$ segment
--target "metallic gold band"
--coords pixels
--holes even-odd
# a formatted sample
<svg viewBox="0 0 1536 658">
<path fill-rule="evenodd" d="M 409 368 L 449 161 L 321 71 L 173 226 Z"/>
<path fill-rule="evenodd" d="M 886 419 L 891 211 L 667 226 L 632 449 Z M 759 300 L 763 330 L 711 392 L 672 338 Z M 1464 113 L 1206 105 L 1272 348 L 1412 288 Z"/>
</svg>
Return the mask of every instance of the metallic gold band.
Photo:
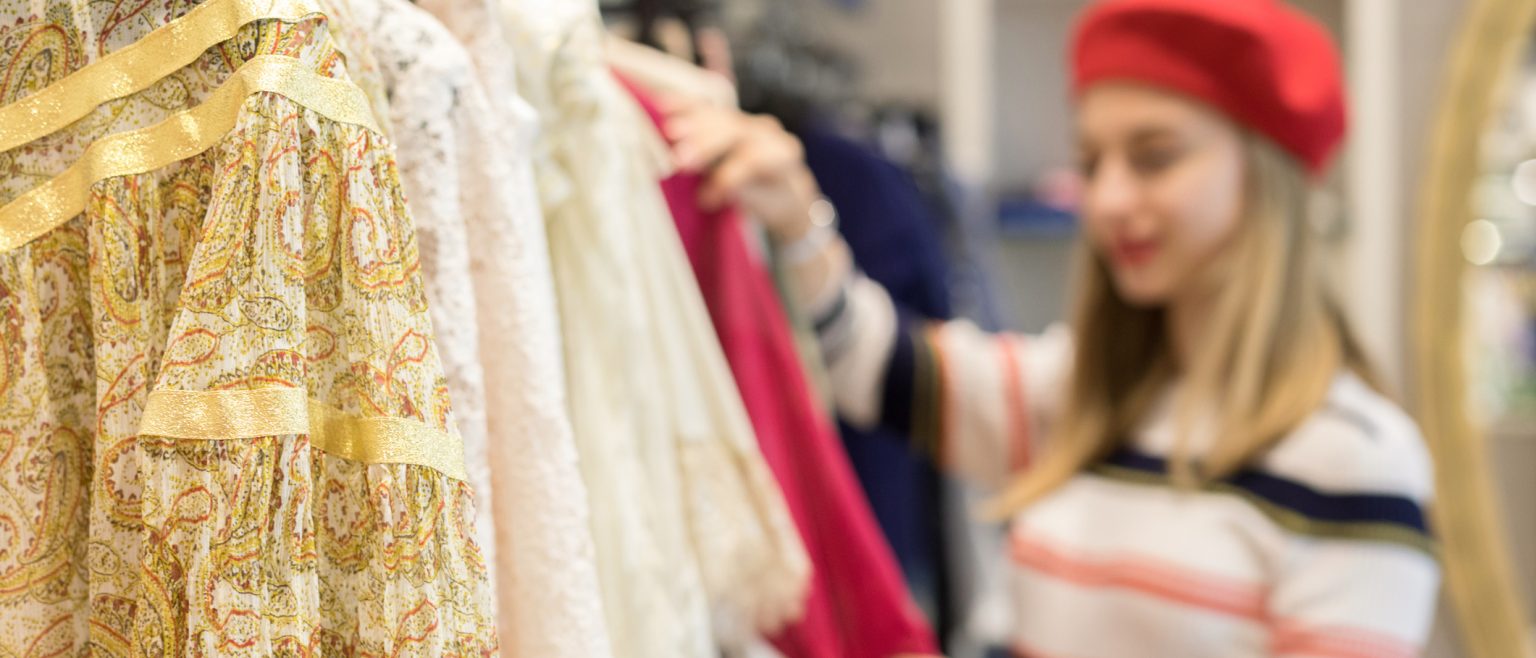
<svg viewBox="0 0 1536 658">
<path fill-rule="evenodd" d="M 364 463 L 393 463 L 425 466 L 461 481 L 466 478 L 462 440 L 456 433 L 435 428 L 416 420 L 392 417 L 360 417 L 309 399 L 304 390 L 295 388 L 270 388 L 264 389 L 205 391 L 159 390 L 149 394 L 140 427 L 140 434 L 188 440 L 224 440 L 300 434 L 308 435 L 312 446 L 332 455 Z"/>
<path fill-rule="evenodd" d="M 146 172 L 200 154 L 232 131 L 246 97 L 262 92 L 276 93 L 337 122 L 354 124 L 380 132 L 365 94 L 348 80 L 324 77 L 293 57 L 268 55 L 254 58 L 241 67 L 202 104 L 174 114 L 156 125 L 105 137 L 91 144 L 80 158 L 65 171 L 0 208 L 0 253 L 14 249 L 48 232 L 82 212 L 91 185 L 104 179 Z"/>
<path fill-rule="evenodd" d="M 138 92 L 194 61 L 210 47 L 234 37 L 243 25 L 262 19 L 294 21 L 323 13 L 318 0 L 208 0 L 187 13 L 130 44 L 20 100 L 0 107 L 0 151 L 9 150 L 57 131 L 88 114 L 102 103 Z"/>
</svg>

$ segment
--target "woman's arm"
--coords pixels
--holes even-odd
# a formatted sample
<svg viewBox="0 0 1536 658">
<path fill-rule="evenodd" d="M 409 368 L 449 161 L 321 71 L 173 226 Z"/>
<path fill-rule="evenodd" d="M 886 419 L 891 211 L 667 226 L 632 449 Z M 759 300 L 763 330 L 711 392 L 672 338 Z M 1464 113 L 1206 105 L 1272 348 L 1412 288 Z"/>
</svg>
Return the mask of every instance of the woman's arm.
<svg viewBox="0 0 1536 658">
<path fill-rule="evenodd" d="M 1048 410 L 1054 408 L 1070 352 L 1067 332 L 1058 329 L 1039 337 L 988 334 L 966 321 L 935 322 L 898 309 L 882 286 L 856 273 L 849 249 L 825 219 L 828 213 L 797 139 L 770 118 L 753 117 L 715 107 L 673 107 L 667 127 L 679 166 L 710 173 L 702 201 L 708 205 L 736 200 L 765 226 L 786 259 L 790 300 L 812 316 L 829 370 L 838 411 L 851 423 L 864 426 L 883 425 L 911 436 L 916 445 L 943 466 L 986 483 L 999 483 L 1004 476 L 1027 465 Z"/>
<path fill-rule="evenodd" d="M 862 426 L 880 425 L 902 432 L 941 466 L 985 484 L 1000 484 L 1007 476 L 1029 465 L 1052 410 L 1057 408 L 1071 353 L 1069 334 L 1059 327 L 1038 336 L 987 333 L 965 319 L 943 322 L 926 319 L 896 306 L 882 286 L 852 270 L 839 241 L 829 249 L 827 268 L 835 271 L 822 290 L 795 300 L 809 308 L 828 369 L 838 410 L 848 422 Z M 801 268 L 796 268 L 790 276 L 801 279 Z"/>
</svg>

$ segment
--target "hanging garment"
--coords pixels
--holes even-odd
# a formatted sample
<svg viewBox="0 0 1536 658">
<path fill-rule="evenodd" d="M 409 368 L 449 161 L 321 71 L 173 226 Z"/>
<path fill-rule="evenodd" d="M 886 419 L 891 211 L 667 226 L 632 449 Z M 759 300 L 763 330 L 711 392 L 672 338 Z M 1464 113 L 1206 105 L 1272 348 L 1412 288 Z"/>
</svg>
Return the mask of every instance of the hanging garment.
<svg viewBox="0 0 1536 658">
<path fill-rule="evenodd" d="M 606 40 L 606 62 L 622 79 L 640 87 L 657 92 L 681 95 L 719 107 L 738 108 L 739 104 L 735 86 L 726 76 L 702 68 L 665 52 L 610 34 Z"/>
<path fill-rule="evenodd" d="M 301 1 L 102 4 L 5 1 L 0 8 L 0 64 L 7 72 L 0 114 L 0 348 L 6 356 L 0 381 L 0 518 L 6 519 L 0 553 L 0 646 L 5 654 L 147 656 L 295 654 L 481 656 L 497 650 L 486 570 L 472 535 L 473 503 L 420 281 L 415 231 L 398 184 L 392 151 L 381 137 L 368 98 L 343 72 L 321 7 Z"/>
<path fill-rule="evenodd" d="M 798 613 L 808 576 L 808 564 L 779 490 L 764 466 L 658 187 L 663 152 L 639 110 L 606 70 L 602 48 L 603 33 L 594 3 L 507 0 L 504 25 L 513 39 L 521 89 L 545 121 L 536 152 L 565 339 L 572 418 L 593 507 L 593 528 L 608 620 L 616 656 L 713 656 L 717 650 L 710 615 L 721 617 L 721 625 L 771 630 Z"/>
<path fill-rule="evenodd" d="M 441 168 L 419 168 L 423 184 L 464 219 L 479 329 L 479 359 L 484 367 L 485 413 L 488 435 L 484 469 L 497 475 L 490 496 L 496 541 L 496 577 L 503 652 L 545 658 L 600 658 L 611 655 L 591 534 L 587 489 L 582 480 L 565 399 L 565 366 L 548 247 L 531 158 L 538 118 L 516 91 L 516 67 L 497 10 L 488 0 L 424 0 L 418 5 L 440 18 L 472 58 L 475 80 L 450 76 L 456 89 L 446 98 L 421 98 L 421 105 L 441 107 L 453 103 L 452 118 L 444 127 L 450 147 Z M 418 78 L 443 77 L 418 63 L 409 66 Z M 422 25 L 421 32 L 442 31 Z M 401 134 L 401 149 L 410 137 Z"/>
<path fill-rule="evenodd" d="M 582 56 L 566 34 L 578 28 L 550 7 L 506 22 L 514 39 L 520 87 L 544 120 L 535 168 L 546 217 L 567 366 L 568 402 L 583 475 L 592 501 L 592 527 L 604 608 L 616 658 L 641 658 L 664 655 L 698 658 L 714 654 L 706 601 L 694 551 L 687 545 L 676 474 L 669 479 L 652 478 L 650 464 L 660 461 L 652 454 L 664 440 L 644 433 L 647 421 L 659 413 L 658 391 L 643 388 L 633 381 L 655 366 L 639 362 L 650 353 L 631 349 L 642 333 L 636 299 L 621 277 L 635 270 L 620 247 L 628 238 L 627 193 L 618 164 L 621 145 L 609 124 L 593 125 L 597 110 L 585 96 L 561 94 L 564 105 L 557 104 L 554 75 L 564 75 L 572 93 L 593 87 L 564 60 Z M 594 157 L 576 162 L 599 168 L 594 171 L 568 173 L 563 158 L 580 156 L 579 148 L 596 148 L 603 145 Z M 583 130 L 607 129 L 592 142 L 558 143 L 583 139 Z"/>
<path fill-rule="evenodd" d="M 926 317 L 949 318 L 950 311 L 943 237 L 930 209 L 910 176 L 880 154 L 819 124 L 811 123 L 796 132 L 805 148 L 805 159 L 822 191 L 839 211 L 838 230 L 844 237 L 860 270 L 886 288 L 894 299 Z M 862 430 L 840 422 L 843 441 L 876 516 L 915 593 L 935 612 L 942 612 L 946 581 L 942 481 L 933 466 L 909 449 L 903 435 L 884 428 Z"/>
<path fill-rule="evenodd" d="M 407 196 L 417 230 L 423 281 L 429 303 L 436 345 L 443 365 L 459 431 L 464 443 L 468 478 L 479 500 L 491 500 L 491 478 L 487 460 L 484 375 L 481 365 L 474 283 L 470 273 L 466 219 L 460 201 L 458 128 L 462 119 L 483 97 L 474 86 L 468 58 L 459 45 L 431 17 L 404 0 L 330 0 L 335 5 L 353 5 L 348 15 L 370 41 L 364 44 L 376 62 L 389 103 L 387 119 L 393 127 L 401 185 Z M 494 580 L 495 549 L 489 505 L 477 509 L 476 537 Z"/>
<path fill-rule="evenodd" d="M 931 653 L 937 650 L 930 630 L 911 601 L 893 556 L 883 539 L 829 418 L 823 414 L 807 383 L 785 315 L 768 272 L 748 247 L 743 220 L 733 209 L 717 213 L 703 212 L 696 200 L 703 180 L 699 175 L 676 174 L 661 183 L 721 343 L 734 375 L 764 454 L 785 491 L 796 525 L 804 538 L 815 569 L 805 616 L 776 637 L 774 644 L 789 658 L 881 658 L 904 653 Z M 658 128 L 662 122 L 659 111 L 646 90 L 629 85 Z"/>
<path fill-rule="evenodd" d="M 365 94 L 380 131 L 385 137 L 392 137 L 388 93 L 380 64 L 374 53 L 372 39 L 368 32 L 371 23 L 366 18 L 372 14 L 370 6 L 357 0 L 315 0 L 318 7 L 322 9 L 329 19 L 328 28 L 336 49 L 341 56 L 350 80 Z M 360 9 L 367 13 L 359 14 Z"/>
<path fill-rule="evenodd" d="M 564 400 L 564 376 L 547 248 L 524 140 L 520 142 L 512 128 L 528 125 L 528 110 L 511 116 L 494 108 L 464 47 L 430 14 L 404 0 L 357 2 L 387 88 L 401 163 L 401 177 L 416 218 L 424 272 L 437 335 L 466 446 L 471 479 L 482 502 L 478 521 L 482 546 L 496 546 L 495 570 L 503 651 L 512 655 L 583 658 L 611 655 L 597 582 L 585 486 L 581 481 Z M 466 9 L 485 8 L 482 3 L 468 2 Z M 485 440 L 471 441 L 471 427 Z M 503 48 L 497 59 L 510 63 Z"/>
</svg>

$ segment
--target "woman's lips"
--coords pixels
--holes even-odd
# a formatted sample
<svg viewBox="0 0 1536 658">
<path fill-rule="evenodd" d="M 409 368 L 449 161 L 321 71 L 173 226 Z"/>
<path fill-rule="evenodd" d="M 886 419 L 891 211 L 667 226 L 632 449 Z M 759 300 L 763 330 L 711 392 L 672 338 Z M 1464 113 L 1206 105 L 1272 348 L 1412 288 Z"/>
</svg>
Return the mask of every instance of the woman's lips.
<svg viewBox="0 0 1536 658">
<path fill-rule="evenodd" d="M 1134 267 L 1140 267 L 1150 262 L 1157 254 L 1160 248 L 1158 241 L 1154 240 L 1121 240 L 1114 243 L 1112 251 L 1115 262 L 1121 266 Z"/>
</svg>

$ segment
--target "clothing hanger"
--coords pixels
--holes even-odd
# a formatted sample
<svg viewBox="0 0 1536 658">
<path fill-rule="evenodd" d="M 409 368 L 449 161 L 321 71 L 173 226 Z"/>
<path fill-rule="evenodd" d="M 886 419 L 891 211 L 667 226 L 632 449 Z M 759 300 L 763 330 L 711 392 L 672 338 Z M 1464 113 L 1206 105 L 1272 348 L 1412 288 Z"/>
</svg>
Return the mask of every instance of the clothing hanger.
<svg viewBox="0 0 1536 658">
<path fill-rule="evenodd" d="M 718 12 L 720 0 L 602 0 L 599 4 L 600 11 L 607 21 L 626 20 L 633 21 L 633 40 L 641 44 L 662 50 L 666 50 L 659 26 L 663 20 L 679 20 L 686 28 L 691 46 L 691 51 L 685 59 L 690 59 L 696 64 L 701 64 L 699 37 L 700 29 L 710 22 Z"/>
<path fill-rule="evenodd" d="M 772 114 L 794 131 L 808 120 L 849 113 L 863 114 L 856 92 L 860 78 L 855 60 L 833 44 L 809 37 L 800 17 L 786 8 L 774 7 L 757 19 L 751 37 L 735 43 L 735 67 L 738 90 L 742 107 L 750 112 Z"/>
<path fill-rule="evenodd" d="M 729 78 L 658 50 L 615 35 L 610 35 L 605 53 L 610 66 L 632 82 L 655 92 L 700 100 L 716 106 L 733 108 L 739 106 L 735 86 Z"/>
</svg>

